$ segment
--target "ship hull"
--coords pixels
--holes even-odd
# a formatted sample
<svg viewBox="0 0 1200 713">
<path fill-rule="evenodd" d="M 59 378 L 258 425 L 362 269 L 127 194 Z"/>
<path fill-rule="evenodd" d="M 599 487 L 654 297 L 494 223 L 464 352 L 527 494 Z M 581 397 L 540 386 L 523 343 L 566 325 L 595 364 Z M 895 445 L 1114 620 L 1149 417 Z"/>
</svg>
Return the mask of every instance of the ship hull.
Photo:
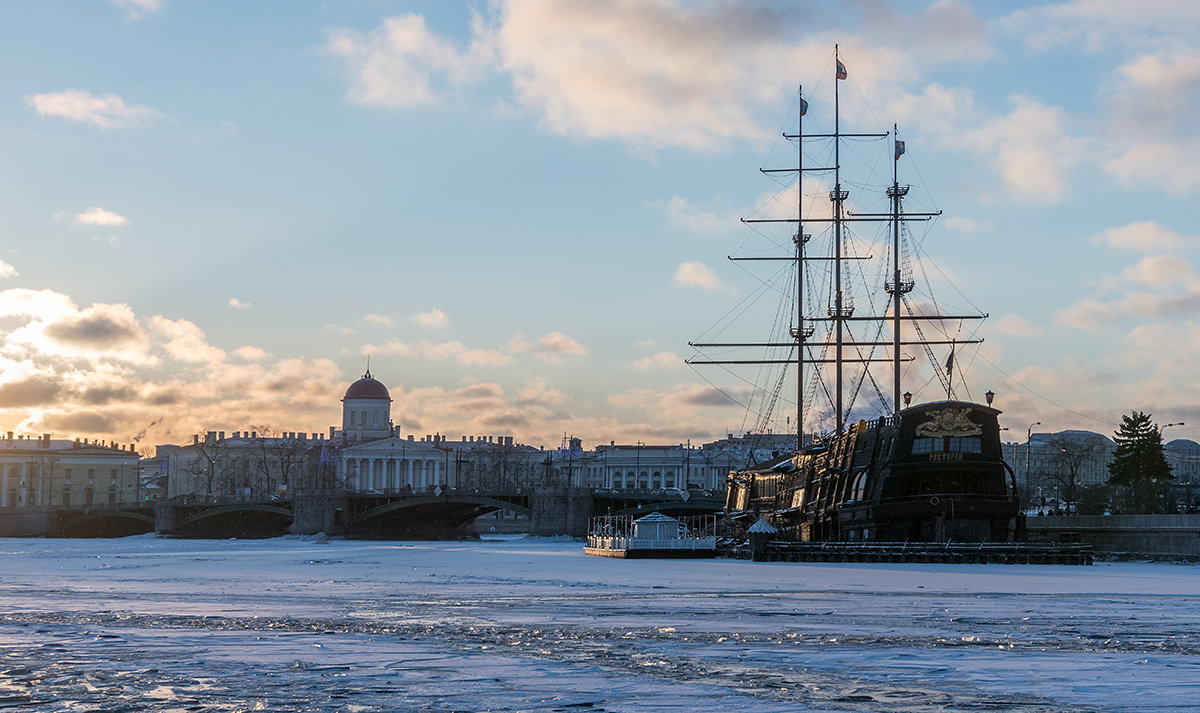
<svg viewBox="0 0 1200 713">
<path fill-rule="evenodd" d="M 977 404 L 947 400 L 906 409 L 899 416 L 858 425 L 790 457 L 731 474 L 726 511 L 729 520 L 749 524 L 764 516 L 784 538 L 797 541 L 978 542 L 1007 542 L 1018 538 L 1017 516 L 1019 511 L 1014 476 L 1002 458 L 996 409 Z"/>
</svg>

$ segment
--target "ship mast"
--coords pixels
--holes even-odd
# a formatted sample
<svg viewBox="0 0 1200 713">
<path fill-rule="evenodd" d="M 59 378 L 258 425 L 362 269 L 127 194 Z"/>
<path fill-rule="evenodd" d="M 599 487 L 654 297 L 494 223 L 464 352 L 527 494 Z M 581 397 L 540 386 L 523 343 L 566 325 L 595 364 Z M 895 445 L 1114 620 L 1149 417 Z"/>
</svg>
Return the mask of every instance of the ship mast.
<svg viewBox="0 0 1200 713">
<path fill-rule="evenodd" d="M 840 129 L 840 82 L 848 77 L 835 44 L 834 129 L 832 134 L 804 134 L 802 121 L 808 106 L 800 87 L 798 128 L 796 134 L 783 134 L 784 138 L 797 142 L 797 164 L 795 168 L 759 169 L 763 174 L 790 173 L 796 175 L 797 197 L 797 217 L 788 219 L 742 219 L 746 223 L 796 223 L 794 254 L 784 257 L 730 257 L 729 260 L 775 260 L 796 262 L 796 326 L 790 330 L 791 342 L 769 343 L 710 343 L 688 342 L 694 348 L 762 347 L 795 349 L 794 358 L 733 360 L 687 359 L 687 364 L 736 365 L 795 365 L 797 373 L 796 396 L 796 435 L 798 448 L 804 447 L 804 428 L 806 423 L 804 382 L 805 364 L 832 364 L 834 368 L 834 391 L 831 395 L 836 434 L 845 430 L 844 365 L 890 362 L 893 370 L 893 415 L 900 411 L 900 366 L 902 361 L 912 361 L 902 355 L 901 347 L 907 344 L 921 344 L 929 355 L 929 345 L 979 343 L 975 340 L 903 342 L 901 330 L 902 322 L 981 319 L 988 315 L 902 314 L 904 304 L 903 295 L 912 290 L 912 280 L 903 280 L 900 252 L 902 221 L 927 220 L 941 213 L 904 213 L 901 201 L 910 188 L 898 183 L 898 160 L 903 151 L 903 142 L 896 141 L 892 185 L 886 190 L 892 205 L 887 213 L 847 213 L 844 205 L 850 194 L 841 185 L 840 147 L 843 140 L 855 138 L 879 139 L 894 135 L 895 125 L 892 133 L 843 133 Z M 892 249 L 891 282 L 885 281 L 885 288 L 891 295 L 892 338 L 884 343 L 853 340 L 848 323 L 862 321 L 879 323 L 889 321 L 888 315 L 854 316 L 854 304 L 844 293 L 843 276 L 847 261 L 872 259 L 870 255 L 845 254 L 845 223 L 860 222 L 890 222 L 892 226 Z M 832 262 L 832 300 L 824 317 L 804 315 L 804 273 L 806 264 L 823 260 Z M 829 218 L 805 217 L 803 207 L 803 178 L 805 173 L 832 173 L 833 189 L 829 193 L 833 213 Z M 830 223 L 833 245 L 827 257 L 806 254 L 809 236 L 804 233 L 804 223 Z M 814 329 L 810 323 L 832 321 L 832 359 L 807 355 Z M 805 166 L 803 160 L 805 141 L 833 140 L 832 166 Z M 888 357 L 862 356 L 847 357 L 847 348 L 890 346 L 892 353 Z"/>
<path fill-rule="evenodd" d="M 901 316 L 902 296 L 913 289 L 913 281 L 902 281 L 900 258 L 901 212 L 901 198 L 908 194 L 909 186 L 900 186 L 898 182 L 898 163 L 905 150 L 904 142 L 894 138 L 893 183 L 886 193 L 891 198 L 893 237 L 892 253 L 893 259 L 891 284 L 885 284 L 885 288 L 892 296 L 893 348 L 893 414 L 898 415 L 901 408 L 901 377 L 900 373 L 901 359 Z M 898 136 L 898 127 L 893 124 L 893 138 Z"/>
</svg>

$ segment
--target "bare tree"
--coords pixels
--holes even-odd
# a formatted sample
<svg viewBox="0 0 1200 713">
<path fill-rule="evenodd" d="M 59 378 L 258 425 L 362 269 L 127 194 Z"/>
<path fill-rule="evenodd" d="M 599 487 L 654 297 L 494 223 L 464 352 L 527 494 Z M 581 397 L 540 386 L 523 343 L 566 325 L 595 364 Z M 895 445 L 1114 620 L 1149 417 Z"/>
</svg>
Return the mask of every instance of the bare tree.
<svg viewBox="0 0 1200 713">
<path fill-rule="evenodd" d="M 1078 502 L 1078 489 L 1083 485 L 1082 476 L 1088 466 L 1094 466 L 1105 459 L 1109 448 L 1106 441 L 1083 434 L 1072 436 L 1060 433 L 1048 439 L 1047 443 L 1052 449 L 1048 468 L 1039 474 L 1039 480 L 1044 484 L 1053 486 L 1055 490 L 1067 504 Z"/>
<path fill-rule="evenodd" d="M 185 473 L 199 478 L 204 485 L 206 495 L 213 495 L 214 485 L 221 470 L 227 448 L 224 440 L 218 438 L 216 433 L 212 432 L 200 433 L 189 448 L 196 456 L 186 462 L 182 469 Z"/>
<path fill-rule="evenodd" d="M 278 489 L 285 490 L 290 488 L 299 475 L 308 457 L 310 446 L 307 440 L 297 438 L 295 434 L 285 433 L 268 424 L 253 426 L 256 452 L 255 458 L 258 469 L 264 476 L 264 489 L 275 490 L 271 485 L 274 473 L 279 475 Z"/>
</svg>

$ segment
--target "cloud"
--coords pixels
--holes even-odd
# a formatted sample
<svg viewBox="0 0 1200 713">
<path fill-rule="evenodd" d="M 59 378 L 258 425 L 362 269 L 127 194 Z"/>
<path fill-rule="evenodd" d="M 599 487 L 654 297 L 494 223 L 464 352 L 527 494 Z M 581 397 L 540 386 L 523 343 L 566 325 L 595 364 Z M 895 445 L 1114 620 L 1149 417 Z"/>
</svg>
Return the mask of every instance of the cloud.
<svg viewBox="0 0 1200 713">
<path fill-rule="evenodd" d="M 736 221 L 726 216 L 720 216 L 713 213 L 699 210 L 689 205 L 687 201 L 680 197 L 674 197 L 667 203 L 667 211 L 669 219 L 674 223 L 694 233 L 711 233 L 729 229 Z"/>
<path fill-rule="evenodd" d="M 1153 221 L 1144 221 L 1107 229 L 1089 239 L 1094 243 L 1117 249 L 1150 252 L 1160 251 L 1173 252 L 1186 248 L 1200 246 L 1200 237 L 1181 235 Z"/>
<path fill-rule="evenodd" d="M 235 297 L 228 300 L 227 305 L 231 308 L 238 310 L 246 310 L 252 308 L 252 303 L 242 301 Z"/>
<path fill-rule="evenodd" d="M 991 230 L 992 226 L 990 221 L 979 221 L 964 217 L 956 216 L 945 219 L 942 224 L 949 230 L 960 232 L 971 233 L 986 232 Z"/>
<path fill-rule="evenodd" d="M 344 28 L 333 29 L 327 33 L 326 52 L 341 60 L 351 80 L 346 99 L 356 104 L 397 109 L 438 103 L 448 89 L 443 84 L 459 86 L 472 81 L 489 66 L 490 45 L 484 40 L 473 42 L 466 51 L 460 51 L 453 44 L 430 31 L 420 15 L 386 18 L 378 28 L 366 33 Z"/>
<path fill-rule="evenodd" d="M 449 318 L 447 314 L 435 307 L 428 312 L 419 313 L 412 316 L 411 320 L 422 327 L 438 329 L 446 327 L 449 323 Z"/>
<path fill-rule="evenodd" d="M 145 334 L 128 305 L 95 305 L 84 310 L 77 315 L 52 322 L 46 325 L 44 332 L 48 337 L 65 345 L 84 350 L 108 351 L 117 348 L 122 348 L 127 345 L 140 343 L 145 340 Z"/>
<path fill-rule="evenodd" d="M 676 353 L 672 351 L 665 351 L 647 357 L 636 359 L 630 362 L 630 366 L 636 370 L 642 371 L 650 369 L 667 368 L 678 368 L 684 364 L 683 359 Z"/>
<path fill-rule="evenodd" d="M 0 280 L 7 279 L 18 276 L 19 272 L 10 264 L 0 259 Z"/>
<path fill-rule="evenodd" d="M 522 335 L 518 334 L 509 340 L 506 346 L 511 353 L 532 353 L 545 361 L 558 362 L 569 356 L 581 356 L 589 353 L 588 348 L 569 336 L 559 332 L 552 332 L 543 336 L 535 343 L 530 342 Z"/>
<path fill-rule="evenodd" d="M 993 167 L 1011 194 L 1035 204 L 1057 204 L 1066 196 L 1068 185 L 1067 172 L 1079 165 L 1093 154 L 1088 140 L 1068 135 L 1064 127 L 1071 124 L 1071 119 L 1062 108 L 1044 105 L 1032 97 L 1014 95 L 1009 99 L 1014 108 L 1006 115 L 976 124 L 975 128 L 963 131 L 949 139 L 954 146 L 972 153 Z"/>
<path fill-rule="evenodd" d="M 51 116 L 82 123 L 88 123 L 102 129 L 128 128 L 162 118 L 163 114 L 152 108 L 139 105 L 127 106 L 122 98 L 114 94 L 94 95 L 83 90 L 70 89 L 59 92 L 33 95 L 25 98 L 25 102 L 36 110 L 41 117 Z"/>
<path fill-rule="evenodd" d="M 199 327 L 190 321 L 182 319 L 173 320 L 160 316 L 153 316 L 148 321 L 151 330 L 159 337 L 165 340 L 163 347 L 172 358 L 178 361 L 191 364 L 199 364 L 219 362 L 225 358 L 225 352 L 219 348 L 209 345 L 205 336 Z"/>
<path fill-rule="evenodd" d="M 271 357 L 270 353 L 259 347 L 246 345 L 235 349 L 231 353 L 233 356 L 246 361 L 260 362 L 265 361 Z"/>
<path fill-rule="evenodd" d="M 63 390 L 61 380 L 51 375 L 37 375 L 24 378 L 19 380 L 0 383 L 0 409 L 7 409 L 23 407 L 46 406 L 53 405 Z"/>
<path fill-rule="evenodd" d="M 672 285 L 677 288 L 684 288 L 693 287 L 710 291 L 727 290 L 712 269 L 702 263 L 694 262 L 683 262 L 677 270 L 672 279 Z"/>
<path fill-rule="evenodd" d="M 535 352 L 545 357 L 555 358 L 562 356 L 579 356 L 588 354 L 589 350 L 574 339 L 559 332 L 551 332 L 539 339 Z"/>
<path fill-rule="evenodd" d="M 394 320 L 391 316 L 376 314 L 368 314 L 363 317 L 363 322 L 385 327 L 390 327 L 394 326 Z"/>
<path fill-rule="evenodd" d="M 513 358 L 496 350 L 475 348 L 469 348 L 460 341 L 436 342 L 425 340 L 412 344 L 397 340 L 392 340 L 381 345 L 364 345 L 358 352 L 364 355 L 394 356 L 408 358 L 417 358 L 432 361 L 453 361 L 464 366 L 499 366 L 511 363 Z"/>
<path fill-rule="evenodd" d="M 157 11 L 161 8 L 162 0 L 109 0 L 116 6 L 126 11 L 127 18 L 132 20 L 139 19 L 144 16 Z"/>
<path fill-rule="evenodd" d="M 989 322 L 989 330 L 997 334 L 1020 337 L 1031 337 L 1040 336 L 1044 331 L 1041 327 L 1037 327 L 1024 318 L 1014 314 L 1009 314 Z"/>
<path fill-rule="evenodd" d="M 95 304 L 81 309 L 66 295 L 49 290 L 16 289 L 0 290 L 0 416 L 14 430 L 34 433 L 72 431 L 77 435 L 101 435 L 125 440 L 139 432 L 148 443 L 180 442 L 208 426 L 227 428 L 274 421 L 286 413 L 292 429 L 324 430 L 324 424 L 336 418 L 337 401 L 346 385 L 336 365 L 329 360 L 273 359 L 265 350 L 249 344 L 228 352 L 210 344 L 198 324 L 158 316 L 138 317 L 128 305 Z"/>
<path fill-rule="evenodd" d="M 130 221 L 125 217 L 114 212 L 106 210 L 102 208 L 93 206 L 82 213 L 77 214 L 72 222 L 76 225 L 111 227 L 119 227 L 128 225 Z"/>
</svg>

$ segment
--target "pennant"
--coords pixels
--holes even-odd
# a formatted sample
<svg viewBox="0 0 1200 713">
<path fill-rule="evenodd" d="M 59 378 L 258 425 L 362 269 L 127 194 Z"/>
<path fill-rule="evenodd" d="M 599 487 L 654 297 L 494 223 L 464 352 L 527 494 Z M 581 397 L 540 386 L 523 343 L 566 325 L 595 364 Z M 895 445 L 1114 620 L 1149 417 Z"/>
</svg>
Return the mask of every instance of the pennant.
<svg viewBox="0 0 1200 713">
<path fill-rule="evenodd" d="M 905 154 L 905 142 L 901 140 L 895 140 L 895 158 L 898 159 Z"/>
<path fill-rule="evenodd" d="M 840 80 L 846 80 L 848 75 L 844 64 L 840 60 L 836 60 L 836 78 Z"/>
<path fill-rule="evenodd" d="M 954 353 L 953 348 L 950 353 L 946 362 L 946 368 L 948 372 L 952 371 L 954 358 Z"/>
<path fill-rule="evenodd" d="M 800 97 L 799 110 L 799 116 L 805 116 L 807 112 L 808 106 L 807 101 Z"/>
</svg>

